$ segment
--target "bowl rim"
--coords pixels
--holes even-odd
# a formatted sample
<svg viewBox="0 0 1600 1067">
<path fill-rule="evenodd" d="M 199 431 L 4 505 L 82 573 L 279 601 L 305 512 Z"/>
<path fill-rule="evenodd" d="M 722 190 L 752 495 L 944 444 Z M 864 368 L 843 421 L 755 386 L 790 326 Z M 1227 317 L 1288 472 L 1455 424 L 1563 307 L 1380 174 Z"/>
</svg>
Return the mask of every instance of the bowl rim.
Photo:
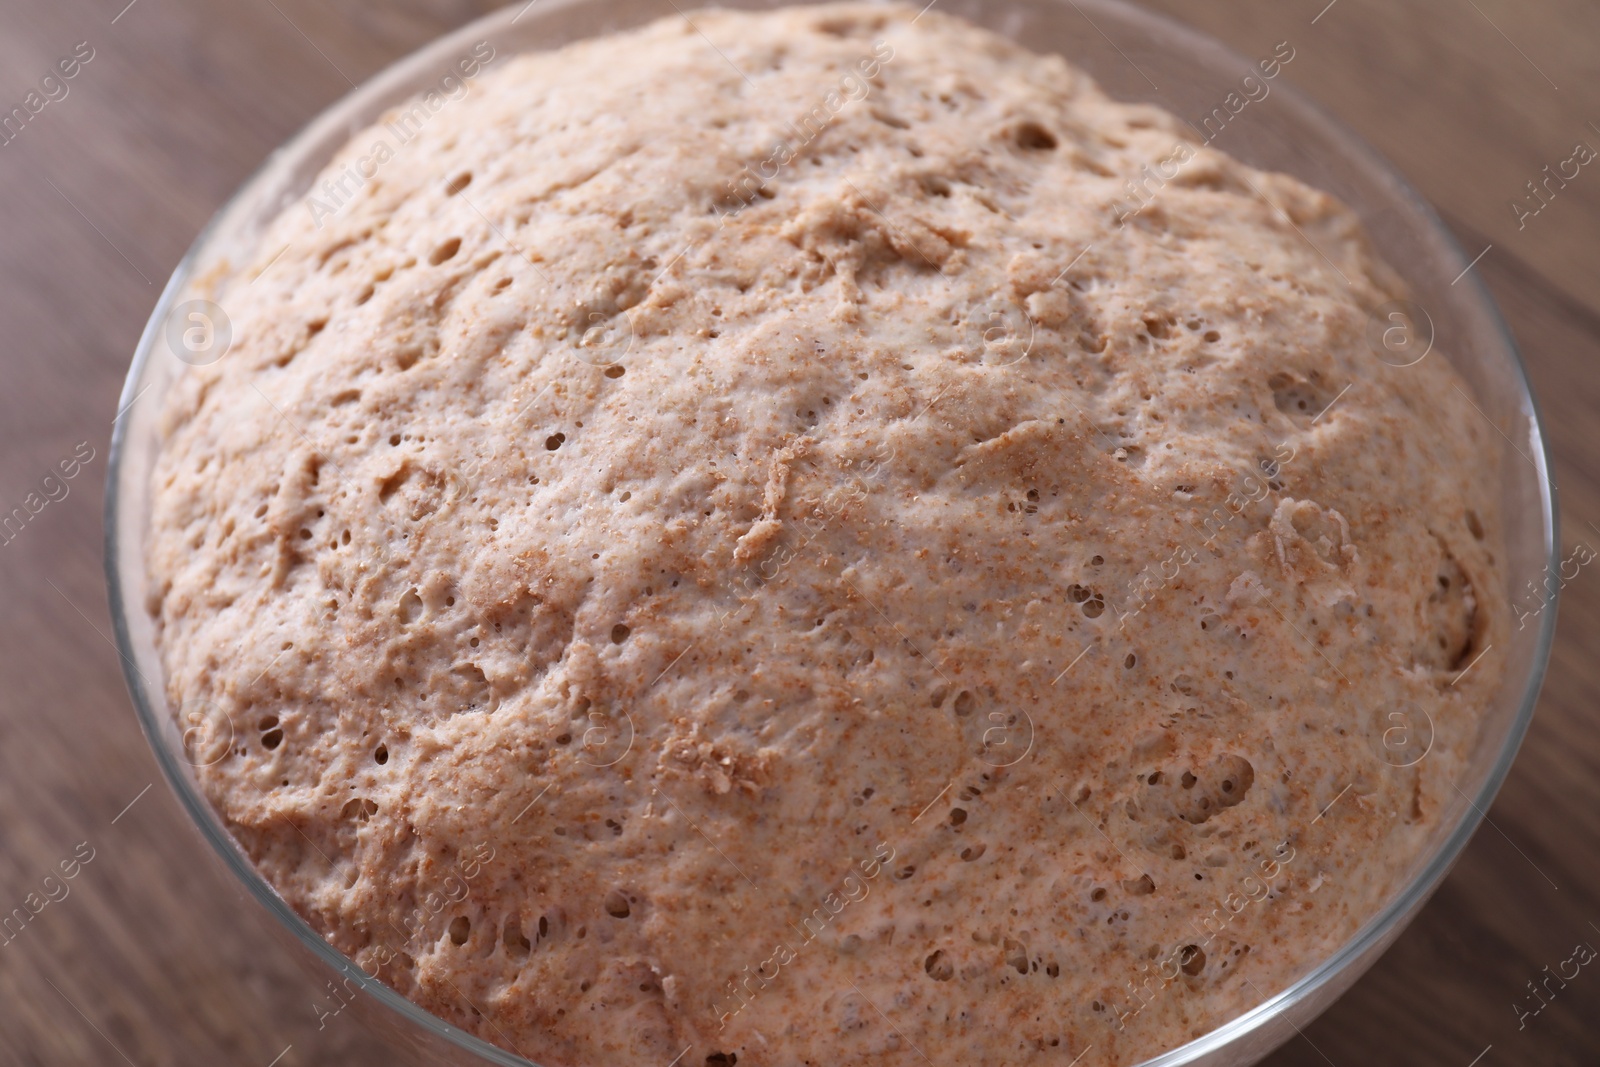
<svg viewBox="0 0 1600 1067">
<path fill-rule="evenodd" d="M 138 669 L 130 617 L 142 598 L 125 598 L 118 550 L 128 519 L 122 507 L 121 486 L 129 422 L 124 416 L 142 394 L 141 383 L 177 298 L 188 291 L 225 222 L 262 187 L 282 159 L 292 158 L 348 121 L 342 116 L 377 102 L 450 57 L 469 42 L 507 29 L 536 1 L 543 15 L 607 0 L 517 0 L 434 39 L 399 58 L 329 104 L 261 162 L 204 224 L 163 288 L 138 341 L 119 400 L 110 443 L 103 514 L 105 572 L 113 633 L 125 680 L 143 732 L 167 782 L 199 832 L 248 893 L 304 948 L 374 999 L 433 1036 L 502 1067 L 538 1067 L 536 1062 L 490 1043 L 430 1013 L 363 970 L 331 944 L 285 902 L 225 829 L 210 802 L 192 785 L 184 767 L 160 735 L 170 711 L 164 692 L 154 692 Z M 1528 730 L 1547 671 L 1553 643 L 1559 594 L 1545 586 L 1526 686 L 1494 761 L 1457 821 L 1407 883 L 1337 949 L 1282 990 L 1203 1035 L 1142 1062 L 1136 1067 L 1178 1067 L 1222 1050 L 1258 1030 L 1329 983 L 1403 929 L 1457 861 L 1501 788 Z M 1494 328 L 1496 345 L 1508 354 L 1527 420 L 1542 512 L 1546 574 L 1555 572 L 1560 562 L 1559 510 L 1548 434 L 1521 352 L 1490 292 L 1434 208 L 1389 161 L 1303 89 L 1286 81 L 1275 86 L 1306 119 L 1357 157 L 1365 170 L 1386 180 L 1398 203 L 1422 221 L 1446 258 L 1462 268 L 1470 297 Z M 1247 68 L 1250 62 L 1226 44 L 1175 18 L 1145 9 L 1128 0 L 1053 0 L 1113 15 Z"/>
</svg>

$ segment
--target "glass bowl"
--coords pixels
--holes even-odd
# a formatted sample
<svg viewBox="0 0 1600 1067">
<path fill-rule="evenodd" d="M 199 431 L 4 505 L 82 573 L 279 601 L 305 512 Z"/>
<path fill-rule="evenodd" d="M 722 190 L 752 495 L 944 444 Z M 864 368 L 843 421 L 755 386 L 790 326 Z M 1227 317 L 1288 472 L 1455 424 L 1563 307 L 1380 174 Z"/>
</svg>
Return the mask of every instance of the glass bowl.
<svg viewBox="0 0 1600 1067">
<path fill-rule="evenodd" d="M 1059 53 L 1094 76 L 1115 98 L 1159 104 L 1218 138 L 1218 147 L 1255 166 L 1290 173 L 1341 198 L 1361 216 L 1379 252 L 1410 283 L 1414 301 L 1398 319 L 1373 323 L 1374 358 L 1403 363 L 1426 341 L 1454 364 L 1505 444 L 1500 468 L 1509 586 L 1499 594 L 1538 613 L 1512 632 L 1504 683 L 1489 707 L 1456 795 L 1399 892 L 1335 953 L 1309 965 L 1296 982 L 1210 1033 L 1148 1061 L 1144 1067 L 1246 1065 L 1256 1062 L 1335 1000 L 1403 930 L 1454 863 L 1490 805 L 1527 730 L 1546 666 L 1556 615 L 1551 581 L 1559 555 L 1554 492 L 1541 424 L 1513 341 L 1463 253 L 1427 204 L 1372 150 L 1283 81 L 1264 78 L 1257 60 L 1247 59 L 1181 25 L 1116 0 L 944 0 L 940 7 L 1020 41 L 1035 51 Z M 168 703 L 147 602 L 144 542 L 163 393 L 195 358 L 193 345 L 179 358 L 185 328 L 211 328 L 189 313 L 245 260 L 268 221 L 303 195 L 338 148 L 395 104 L 438 84 L 477 43 L 488 41 L 499 55 L 543 50 L 680 11 L 673 0 L 531 0 L 484 17 L 396 63 L 336 103 L 272 155 L 204 229 L 163 290 L 134 356 L 114 426 L 106 507 L 106 566 L 115 632 L 134 705 L 162 771 L 205 839 L 254 903 L 242 903 L 293 948 L 318 982 L 339 981 L 373 1031 L 417 1063 L 525 1065 L 529 1062 L 433 1017 L 372 978 L 321 938 L 256 871 L 198 788 L 182 727 Z M 767 0 L 735 0 L 724 7 L 780 7 Z M 202 347 L 215 339 L 204 332 L 194 338 Z"/>
</svg>

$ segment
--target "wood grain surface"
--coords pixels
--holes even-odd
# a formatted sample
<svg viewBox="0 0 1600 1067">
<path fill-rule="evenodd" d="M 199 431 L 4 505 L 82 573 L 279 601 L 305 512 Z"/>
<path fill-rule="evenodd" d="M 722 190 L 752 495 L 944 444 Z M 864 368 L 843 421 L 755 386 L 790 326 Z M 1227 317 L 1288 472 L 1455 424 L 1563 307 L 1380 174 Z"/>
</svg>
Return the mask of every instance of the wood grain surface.
<svg viewBox="0 0 1600 1067">
<path fill-rule="evenodd" d="M 108 437 L 128 359 L 160 288 L 201 225 L 272 148 L 345 91 L 427 40 L 491 9 L 475 0 L 71 0 L 0 0 L 0 115 L 10 110 L 82 42 L 93 55 L 0 156 L 0 511 L 9 511 L 65 461 L 75 477 L 0 550 L 0 914 L 20 905 L 66 862 L 75 875 L 19 934 L 0 943 L 0 1061 L 9 1064 L 381 1064 L 389 1057 L 352 1017 L 318 1025 L 316 986 L 241 914 L 245 905 L 208 856 L 154 766 L 123 689 L 101 578 L 101 507 Z M 1600 6 L 1580 0 L 1163 0 L 1155 5 L 1254 56 L 1289 38 L 1299 57 L 1285 73 L 1386 154 L 1445 214 L 1492 290 L 1520 342 L 1550 429 L 1563 514 L 1563 545 L 1600 547 L 1596 440 L 1600 419 L 1600 167 L 1585 168 L 1534 216 L 1519 219 L 1511 204 L 1583 140 L 1600 149 Z M 1600 974 L 1585 969 L 1520 1029 L 1514 1007 L 1583 940 L 1600 946 L 1600 735 L 1593 726 L 1600 692 L 1600 567 L 1586 568 L 1564 589 L 1558 642 L 1534 726 L 1486 825 L 1428 907 L 1366 978 L 1267 1062 L 1286 1065 L 1592 1065 L 1600 1060 Z"/>
</svg>

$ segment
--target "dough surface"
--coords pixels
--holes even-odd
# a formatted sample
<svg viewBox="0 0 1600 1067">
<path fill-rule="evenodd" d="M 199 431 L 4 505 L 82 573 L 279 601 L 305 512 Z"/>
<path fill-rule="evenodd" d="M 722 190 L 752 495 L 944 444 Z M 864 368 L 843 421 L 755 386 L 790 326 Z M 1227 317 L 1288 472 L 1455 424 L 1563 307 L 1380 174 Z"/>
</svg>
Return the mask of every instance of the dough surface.
<svg viewBox="0 0 1600 1067">
<path fill-rule="evenodd" d="M 151 594 L 172 705 L 192 723 L 201 784 L 267 879 L 334 945 L 431 1013 L 549 1067 L 850 1064 L 1131 1064 L 1200 1035 L 1282 988 L 1348 938 L 1398 887 L 1435 826 L 1504 668 L 1496 448 L 1441 352 L 1401 369 L 1374 357 L 1368 316 L 1405 292 L 1343 205 L 1297 181 L 1234 163 L 1162 110 L 1113 102 L 1078 70 L 935 11 L 847 4 L 753 14 L 709 10 L 545 54 L 495 57 L 332 213 L 291 206 L 216 296 L 234 325 L 226 358 L 183 374 L 167 398 L 150 536 Z M 1128 213 L 1128 182 L 1178 154 L 1189 157 L 1141 211 Z M 356 135 L 328 177 L 366 158 L 382 127 Z"/>
</svg>

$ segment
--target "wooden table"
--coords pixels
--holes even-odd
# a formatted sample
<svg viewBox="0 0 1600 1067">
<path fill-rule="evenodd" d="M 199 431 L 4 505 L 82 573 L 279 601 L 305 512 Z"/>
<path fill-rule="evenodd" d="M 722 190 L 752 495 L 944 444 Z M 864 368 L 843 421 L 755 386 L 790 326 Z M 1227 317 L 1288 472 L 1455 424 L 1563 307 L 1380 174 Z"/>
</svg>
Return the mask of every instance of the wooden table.
<svg viewBox="0 0 1600 1067">
<path fill-rule="evenodd" d="M 318 1029 L 313 987 L 278 946 L 239 925 L 236 892 L 206 859 L 137 731 L 112 646 L 101 572 L 101 500 L 108 434 L 127 361 L 160 286 L 207 217 L 271 149 L 345 90 L 417 46 L 491 8 L 487 0 L 236 0 L 2 0 L 0 13 L 0 108 L 7 111 L 82 41 L 93 54 L 0 157 L 0 328 L 5 384 L 0 391 L 0 509 L 17 504 L 84 441 L 94 455 L 0 554 L 0 638 L 8 682 L 0 696 L 0 912 L 22 903 L 64 859 L 93 855 L 20 936 L 0 946 L 0 1059 L 7 1063 L 249 1064 L 386 1063 L 384 1052 L 347 1016 Z M 1593 459 L 1600 417 L 1600 170 L 1585 170 L 1534 218 L 1519 221 L 1509 202 L 1581 140 L 1600 148 L 1600 99 L 1595 92 L 1600 6 L 1573 0 L 1327 0 L 1163 0 L 1157 4 L 1255 56 L 1288 38 L 1298 53 L 1287 73 L 1388 155 L 1443 212 L 1471 253 L 1492 245 L 1478 265 L 1517 334 L 1549 423 L 1562 498 L 1564 545 L 1600 545 L 1600 488 Z M 1600 975 L 1583 972 L 1520 1033 L 1512 1004 L 1579 942 L 1600 939 L 1600 736 L 1590 724 L 1600 685 L 1592 638 L 1600 629 L 1600 568 L 1586 568 L 1564 592 L 1560 636 L 1536 721 L 1491 817 L 1429 907 L 1369 974 L 1271 1064 L 1591 1065 L 1600 1059 Z"/>
</svg>

